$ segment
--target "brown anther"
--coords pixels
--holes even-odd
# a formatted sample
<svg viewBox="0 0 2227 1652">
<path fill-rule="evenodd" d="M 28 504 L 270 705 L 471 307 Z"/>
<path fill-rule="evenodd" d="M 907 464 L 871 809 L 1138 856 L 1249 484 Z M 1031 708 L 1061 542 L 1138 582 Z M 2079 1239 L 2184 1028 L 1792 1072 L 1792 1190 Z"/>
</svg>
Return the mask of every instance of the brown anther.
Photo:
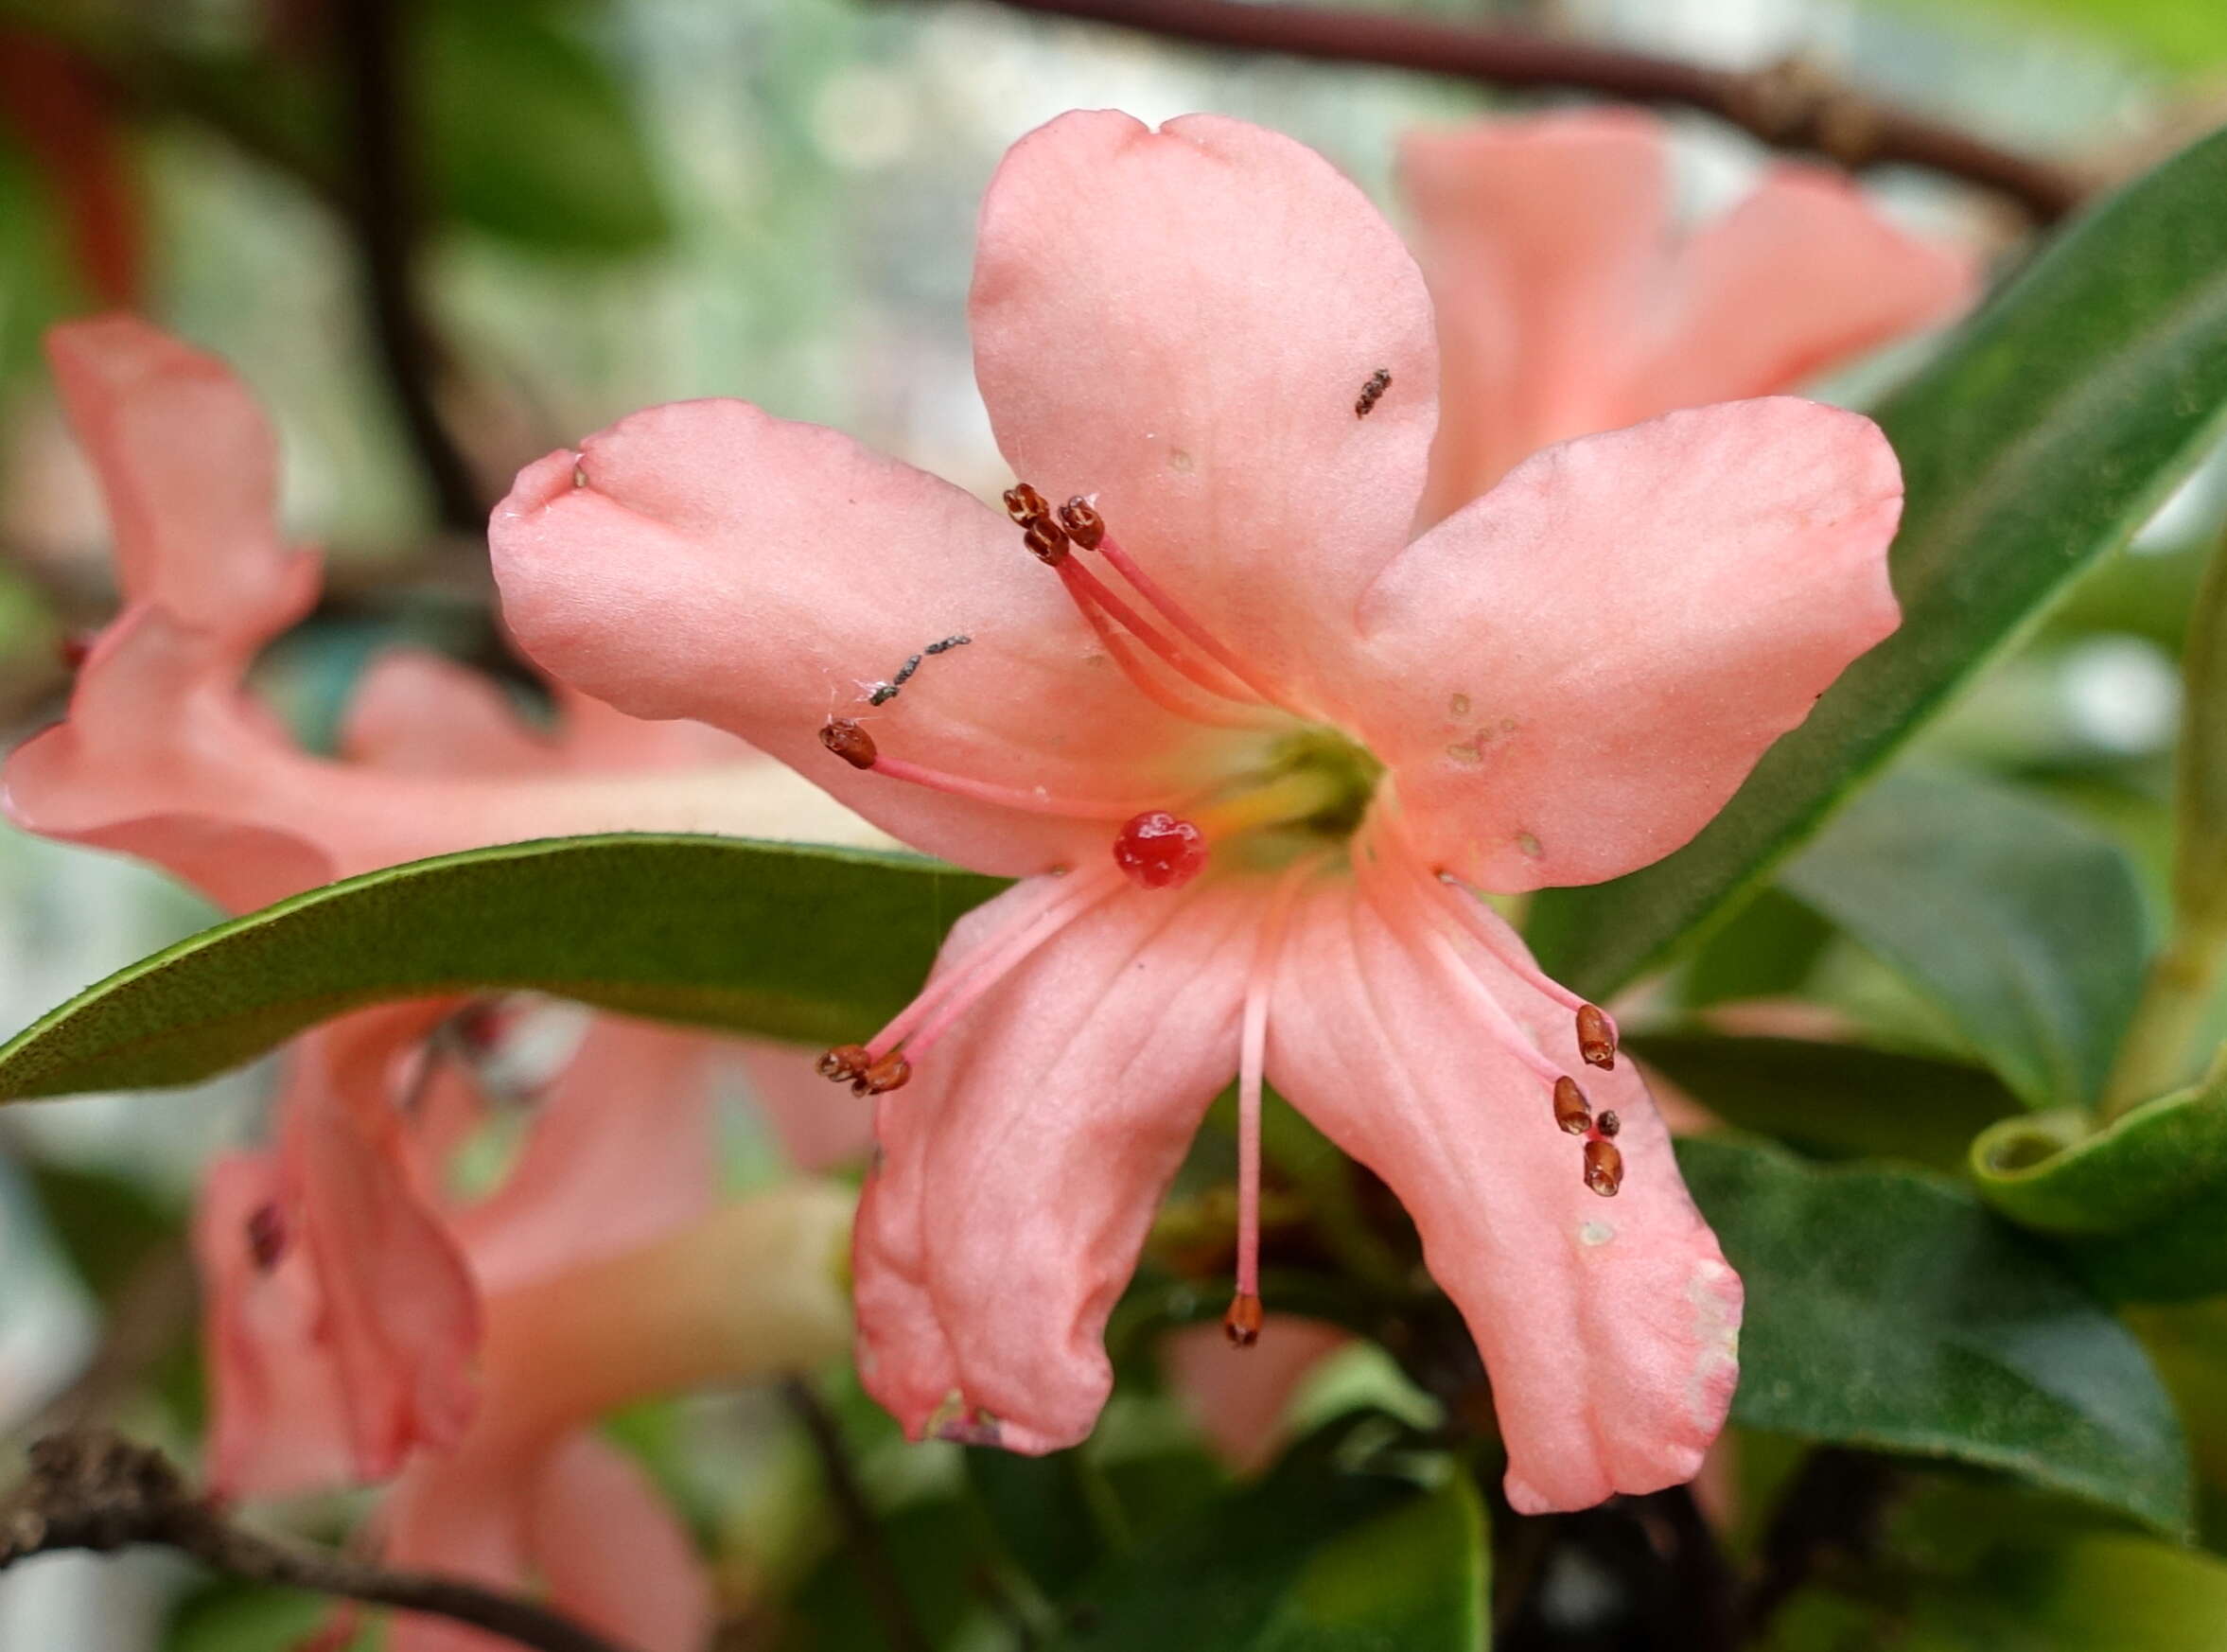
<svg viewBox="0 0 2227 1652">
<path fill-rule="evenodd" d="M 821 1054 L 815 1064 L 816 1071 L 824 1078 L 838 1082 L 848 1082 L 858 1079 L 872 1063 L 871 1054 L 865 1046 L 853 1044 L 835 1046 Z"/>
<path fill-rule="evenodd" d="M 1596 1138 L 1586 1141 L 1584 1151 L 1584 1183 L 1591 1191 L 1603 1197 L 1614 1197 L 1619 1189 L 1624 1173 L 1621 1151 L 1606 1139 Z"/>
<path fill-rule="evenodd" d="M 1103 519 L 1083 496 L 1075 496 L 1060 508 L 1059 519 L 1074 541 L 1085 550 L 1096 550 L 1102 540 L 1105 532 Z"/>
<path fill-rule="evenodd" d="M 1050 508 L 1047 501 L 1030 485 L 1024 482 L 1004 492 L 1003 499 L 1008 514 L 1015 522 L 1025 526 L 1034 521 L 1049 519 Z"/>
<path fill-rule="evenodd" d="M 1591 1128 L 1592 1120 L 1587 1098 L 1573 1080 L 1565 1076 L 1557 1079 L 1553 1087 L 1552 1099 L 1555 1121 L 1562 1130 L 1572 1134 L 1584 1134 Z"/>
<path fill-rule="evenodd" d="M 911 1065 L 902 1052 L 893 1050 L 887 1055 L 865 1067 L 852 1081 L 853 1092 L 860 1096 L 884 1094 L 903 1087 L 911 1076 Z"/>
<path fill-rule="evenodd" d="M 258 1271 L 267 1274 L 275 1268 L 285 1254 L 289 1236 L 284 1213 L 276 1204 L 267 1202 L 257 1206 L 248 1217 L 245 1225 L 247 1244 L 251 1257 Z"/>
<path fill-rule="evenodd" d="M 1590 1004 L 1585 1004 L 1576 1011 L 1576 1031 L 1581 1055 L 1587 1064 L 1604 1069 L 1614 1068 L 1617 1044 L 1613 1025 L 1604 1011 Z"/>
<path fill-rule="evenodd" d="M 1604 1111 L 1599 1116 L 1597 1129 L 1604 1137 L 1613 1137 L 1619 1134 L 1621 1130 L 1621 1118 L 1615 1111 Z"/>
<path fill-rule="evenodd" d="M 1071 554 L 1071 546 L 1067 534 L 1047 518 L 1040 518 L 1027 522 L 1024 535 L 1024 541 L 1029 551 L 1047 565 L 1056 567 Z"/>
<path fill-rule="evenodd" d="M 878 757 L 878 750 L 872 736 L 856 721 L 846 718 L 831 718 L 818 733 L 822 743 L 830 751 L 853 766 L 862 770 L 871 768 Z"/>
<path fill-rule="evenodd" d="M 1257 1343 L 1263 1324 L 1264 1311 L 1261 1300 L 1257 1295 L 1248 1292 L 1239 1292 L 1233 1299 L 1223 1320 L 1225 1334 L 1233 1347 L 1249 1348 Z"/>
</svg>

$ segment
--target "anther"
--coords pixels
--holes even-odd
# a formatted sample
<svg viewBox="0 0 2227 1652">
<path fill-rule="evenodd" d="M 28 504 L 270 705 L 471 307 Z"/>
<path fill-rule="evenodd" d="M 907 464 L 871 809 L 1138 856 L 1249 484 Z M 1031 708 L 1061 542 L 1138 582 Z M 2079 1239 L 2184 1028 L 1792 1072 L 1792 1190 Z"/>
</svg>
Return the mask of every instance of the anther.
<svg viewBox="0 0 2227 1652">
<path fill-rule="evenodd" d="M 910 1063 L 901 1051 L 892 1051 L 887 1055 L 867 1066 L 852 1079 L 853 1093 L 860 1096 L 884 1094 L 903 1087 L 911 1076 Z"/>
<path fill-rule="evenodd" d="M 1076 543 L 1086 550 L 1096 550 L 1103 539 L 1105 529 L 1102 518 L 1082 495 L 1072 498 L 1059 509 L 1059 520 Z"/>
<path fill-rule="evenodd" d="M 1619 1134 L 1621 1128 L 1621 1118 L 1615 1111 L 1603 1111 L 1598 1121 L 1598 1130 L 1604 1137 L 1613 1137 Z"/>
<path fill-rule="evenodd" d="M 1606 1139 L 1594 1138 L 1586 1142 L 1584 1150 L 1584 1184 L 1598 1196 L 1615 1197 L 1620 1187 L 1623 1172 L 1621 1151 Z"/>
<path fill-rule="evenodd" d="M 1114 859 L 1132 882 L 1145 888 L 1158 889 L 1183 887 L 1205 868 L 1209 852 L 1205 835 L 1196 824 L 1164 810 L 1149 810 L 1137 815 L 1123 824 L 1113 844 Z"/>
<path fill-rule="evenodd" d="M 1065 532 L 1047 518 L 1040 517 L 1029 520 L 1026 525 L 1023 541 L 1028 550 L 1048 566 L 1056 567 L 1067 560 L 1072 546 Z"/>
<path fill-rule="evenodd" d="M 1239 1292 L 1234 1298 L 1224 1317 L 1223 1327 L 1230 1344 L 1236 1348 L 1250 1348 L 1257 1343 L 1263 1325 L 1264 1310 L 1260 1297 L 1251 1292 Z"/>
<path fill-rule="evenodd" d="M 853 1044 L 833 1047 L 819 1057 L 815 1064 L 816 1071 L 824 1078 L 838 1082 L 850 1082 L 859 1078 L 872 1063 L 871 1052 L 865 1046 Z"/>
<path fill-rule="evenodd" d="M 1552 1102 L 1555 1121 L 1562 1130 L 1570 1134 L 1584 1135 L 1593 1124 L 1587 1099 L 1576 1082 L 1565 1075 L 1555 1081 L 1552 1092 Z"/>
<path fill-rule="evenodd" d="M 1375 371 L 1364 384 L 1355 404 L 1356 418 L 1366 418 L 1392 382 L 1392 375 L 1388 369 L 1380 367 Z"/>
<path fill-rule="evenodd" d="M 247 1219 L 245 1228 L 248 1249 L 254 1265 L 260 1272 L 268 1274 L 275 1268 L 285 1254 L 289 1237 L 285 1217 L 276 1203 L 266 1202 L 255 1208 Z"/>
<path fill-rule="evenodd" d="M 1034 520 L 1050 518 L 1050 507 L 1047 501 L 1029 484 L 1024 482 L 1006 491 L 1003 498 L 1009 516 L 1018 524 L 1026 525 Z"/>
<path fill-rule="evenodd" d="M 818 733 L 822 743 L 830 751 L 853 766 L 862 770 L 871 768 L 877 760 L 878 752 L 874 739 L 856 721 L 846 718 L 831 718 Z"/>
<path fill-rule="evenodd" d="M 1587 1064 L 1604 1069 L 1613 1069 L 1617 1048 L 1616 1029 L 1604 1011 L 1589 1003 L 1580 1007 L 1576 1013 L 1576 1032 L 1581 1054 Z"/>
</svg>

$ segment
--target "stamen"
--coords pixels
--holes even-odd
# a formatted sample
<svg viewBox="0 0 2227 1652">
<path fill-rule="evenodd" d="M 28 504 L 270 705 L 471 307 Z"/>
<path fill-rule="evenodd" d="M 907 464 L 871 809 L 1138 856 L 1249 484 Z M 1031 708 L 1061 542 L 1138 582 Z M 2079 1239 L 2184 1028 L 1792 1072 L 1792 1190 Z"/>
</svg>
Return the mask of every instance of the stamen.
<svg viewBox="0 0 2227 1652">
<path fill-rule="evenodd" d="M 1012 933 L 981 948 L 977 959 L 960 967 L 951 987 L 925 994 L 880 1033 L 869 1047 L 881 1053 L 901 1043 L 908 1060 L 917 1063 L 975 1004 L 1042 943 L 1120 888 L 1111 873 L 1079 875 L 1062 881 L 1073 886 L 1061 891 L 1064 899 L 1047 904 Z M 917 1032 L 906 1028 L 908 1021 L 918 1026 Z"/>
<path fill-rule="evenodd" d="M 1621 1117 L 1615 1111 L 1604 1111 L 1599 1117 L 1598 1124 L 1599 1133 L 1605 1137 L 1614 1137 L 1621 1133 Z"/>
<path fill-rule="evenodd" d="M 850 1082 L 858 1079 L 873 1063 L 872 1053 L 865 1046 L 853 1044 L 835 1046 L 820 1055 L 815 1068 L 823 1078 L 839 1082 Z"/>
<path fill-rule="evenodd" d="M 1584 1184 L 1600 1197 L 1614 1197 L 1619 1189 L 1624 1172 L 1621 1151 L 1606 1139 L 1595 1138 L 1586 1141 L 1584 1151 Z"/>
<path fill-rule="evenodd" d="M 1163 809 L 1139 813 L 1124 824 L 1112 844 L 1114 862 L 1135 886 L 1149 889 L 1178 888 L 1198 875 L 1205 866 L 1210 855 L 1205 835 L 1197 825 Z"/>
<path fill-rule="evenodd" d="M 1051 875 L 1042 879 L 1031 899 L 1023 902 L 1004 929 L 954 966 L 937 976 L 864 1047 L 860 1070 L 903 1041 L 922 1021 L 997 956 L 998 948 L 1059 916 L 1061 909 L 1076 901 L 1079 892 L 1099 885 L 1112 888 L 1112 874 L 1095 873 L 1081 876 Z M 842 1046 L 846 1052 L 861 1046 Z"/>
<path fill-rule="evenodd" d="M 901 1088 L 908 1081 L 911 1075 L 911 1064 L 903 1053 L 893 1051 L 867 1067 L 852 1079 L 852 1091 L 857 1096 L 879 1095 Z"/>
<path fill-rule="evenodd" d="M 1564 1076 L 1556 1080 L 1552 1093 L 1552 1102 L 1555 1121 L 1562 1130 L 1573 1135 L 1584 1135 L 1591 1129 L 1593 1122 L 1587 1099 L 1573 1079 Z M 1613 1113 L 1604 1117 L 1614 1118 Z"/>
<path fill-rule="evenodd" d="M 1070 594 L 1081 614 L 1130 682 L 1162 708 L 1184 719 L 1218 727 L 1260 729 L 1282 720 L 1266 709 L 1213 704 L 1190 697 L 1190 691 L 1179 685 L 1165 683 L 1146 667 L 1127 638 L 1096 604 L 1078 599 L 1070 586 Z"/>
<path fill-rule="evenodd" d="M 899 759 L 879 757 L 868 765 L 873 773 L 960 797 L 1025 812 L 1066 817 L 1079 819 L 1120 821 L 1128 818 L 1136 811 L 1136 800 L 1101 801 L 1060 797 L 1035 789 L 1025 790 L 954 775 Z"/>
<path fill-rule="evenodd" d="M 831 717 L 819 732 L 820 741 L 830 751 L 855 768 L 869 769 L 875 765 L 879 750 L 871 735 L 856 720 Z"/>
<path fill-rule="evenodd" d="M 1604 1012 L 1591 1003 L 1585 1003 L 1576 1011 L 1576 1032 L 1582 1057 L 1587 1063 L 1605 1070 L 1614 1068 L 1617 1047 L 1617 1029 Z"/>
<path fill-rule="evenodd" d="M 1254 703 L 1254 696 L 1221 679 L 1138 613 L 1093 573 L 1071 559 L 1056 566 L 1078 607 L 1093 603 L 1134 636 L 1143 646 L 1194 684 L 1217 697 L 1249 705 Z"/>
<path fill-rule="evenodd" d="M 1237 1096 L 1238 1132 L 1238 1174 L 1236 1295 L 1223 1324 L 1233 1345 L 1248 1348 L 1257 1340 L 1262 1318 L 1258 1272 L 1260 1179 L 1261 1169 L 1260 1129 L 1269 999 L 1292 902 L 1302 881 L 1319 870 L 1325 857 L 1317 854 L 1294 863 L 1277 882 L 1262 923 L 1247 983 L 1241 1026 Z"/>
<path fill-rule="evenodd" d="M 1112 536 L 1102 533 L 1096 549 L 1115 571 L 1177 630 L 1263 702 L 1300 716 L 1300 711 L 1251 670 L 1182 606 L 1144 571 Z"/>
<path fill-rule="evenodd" d="M 245 1237 L 251 1258 L 258 1271 L 267 1274 L 274 1270 L 285 1255 L 289 1236 L 284 1213 L 276 1203 L 265 1202 L 250 1213 L 245 1224 Z"/>
</svg>

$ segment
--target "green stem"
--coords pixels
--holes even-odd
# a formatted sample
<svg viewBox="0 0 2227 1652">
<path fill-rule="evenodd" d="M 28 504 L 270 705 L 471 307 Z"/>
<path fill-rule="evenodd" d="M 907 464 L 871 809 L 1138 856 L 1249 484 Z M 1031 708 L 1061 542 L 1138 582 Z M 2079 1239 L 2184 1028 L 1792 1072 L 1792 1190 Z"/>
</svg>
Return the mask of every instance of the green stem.
<svg viewBox="0 0 2227 1652">
<path fill-rule="evenodd" d="M 2187 1082 L 2196 1064 L 2197 1043 L 2218 987 L 2221 965 L 2227 958 L 2227 933 L 2183 927 L 2154 961 L 2104 1094 L 2100 1116 L 2106 1124 L 2134 1107 Z"/>
</svg>

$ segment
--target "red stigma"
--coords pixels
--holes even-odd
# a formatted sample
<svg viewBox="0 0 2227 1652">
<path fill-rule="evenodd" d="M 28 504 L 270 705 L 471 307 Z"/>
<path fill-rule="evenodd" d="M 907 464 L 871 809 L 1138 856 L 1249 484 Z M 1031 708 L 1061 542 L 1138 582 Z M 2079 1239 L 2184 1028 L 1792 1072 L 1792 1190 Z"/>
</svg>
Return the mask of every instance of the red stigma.
<svg viewBox="0 0 2227 1652">
<path fill-rule="evenodd" d="M 1208 845 L 1199 826 L 1161 809 L 1138 814 L 1122 826 L 1113 844 L 1114 859 L 1131 881 L 1143 888 L 1157 889 L 1182 887 L 1202 871 L 1208 858 Z"/>
<path fill-rule="evenodd" d="M 250 1214 L 245 1224 L 246 1239 L 251 1257 L 258 1271 L 267 1274 L 272 1271 L 283 1257 L 288 1242 L 287 1225 L 283 1213 L 275 1203 L 266 1203 L 259 1205 Z"/>
</svg>

